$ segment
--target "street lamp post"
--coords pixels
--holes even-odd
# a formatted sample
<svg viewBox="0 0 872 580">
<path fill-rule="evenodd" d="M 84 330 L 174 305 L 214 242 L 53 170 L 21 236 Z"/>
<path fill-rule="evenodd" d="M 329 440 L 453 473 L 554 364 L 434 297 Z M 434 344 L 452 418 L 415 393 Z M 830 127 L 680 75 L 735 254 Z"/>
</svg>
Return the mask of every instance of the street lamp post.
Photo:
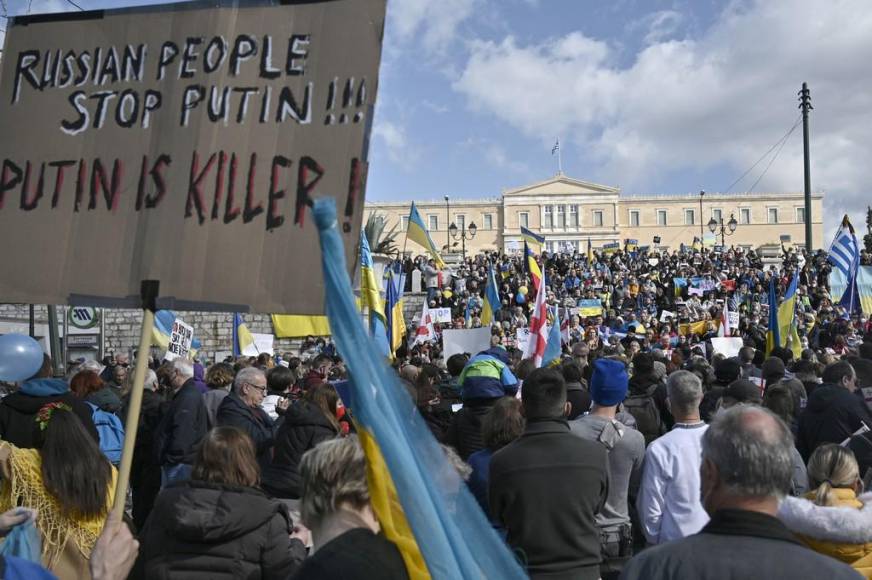
<svg viewBox="0 0 872 580">
<path fill-rule="evenodd" d="M 703 224 L 703 199 L 706 191 L 702 190 L 699 192 L 700 198 L 700 213 L 699 217 L 700 225 L 700 242 L 701 244 L 704 235 Z"/>
<path fill-rule="evenodd" d="M 446 203 L 446 223 L 451 223 L 450 216 L 450 211 L 449 196 L 445 194 L 444 199 Z M 450 251 L 450 240 L 449 233 L 450 232 L 446 231 L 446 251 Z"/>
<path fill-rule="evenodd" d="M 468 230 L 463 222 L 460 229 L 459 229 L 453 221 L 449 227 L 449 234 L 451 238 L 460 239 L 462 244 L 462 258 L 465 262 L 466 255 L 465 244 L 465 240 L 472 240 L 475 236 L 477 232 L 477 227 L 474 222 L 470 223 Z"/>
<path fill-rule="evenodd" d="M 711 232 L 712 233 L 717 235 L 718 230 L 721 237 L 721 246 L 725 246 L 725 237 L 733 235 L 735 233 L 738 224 L 733 214 L 731 214 L 729 221 L 725 224 L 722 217 L 717 220 L 715 220 L 713 216 L 708 223 L 708 227 Z"/>
</svg>

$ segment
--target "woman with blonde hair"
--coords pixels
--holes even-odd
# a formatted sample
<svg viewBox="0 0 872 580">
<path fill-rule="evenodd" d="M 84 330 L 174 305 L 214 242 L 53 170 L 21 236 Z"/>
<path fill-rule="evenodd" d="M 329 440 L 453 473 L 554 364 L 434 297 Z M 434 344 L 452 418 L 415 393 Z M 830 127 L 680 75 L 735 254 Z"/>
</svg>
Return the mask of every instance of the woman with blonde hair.
<svg viewBox="0 0 872 580">
<path fill-rule="evenodd" d="M 782 503 L 778 513 L 779 519 L 807 545 L 815 551 L 835 558 L 850 565 L 867 578 L 872 579 L 872 494 L 859 495 L 863 488 L 856 459 L 851 451 L 836 444 L 824 444 L 815 450 L 808 463 L 808 478 L 811 491 L 802 498 L 786 497 Z"/>
</svg>

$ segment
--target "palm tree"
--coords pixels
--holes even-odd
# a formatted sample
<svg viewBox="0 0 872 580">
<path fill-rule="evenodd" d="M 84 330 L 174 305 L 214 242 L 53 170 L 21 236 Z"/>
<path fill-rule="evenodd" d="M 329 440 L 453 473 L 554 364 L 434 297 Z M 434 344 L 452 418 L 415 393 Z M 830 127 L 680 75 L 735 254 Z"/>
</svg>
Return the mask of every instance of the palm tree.
<svg viewBox="0 0 872 580">
<path fill-rule="evenodd" d="M 384 254 L 391 255 L 399 253 L 395 242 L 398 234 L 396 224 L 389 230 L 385 232 L 387 221 L 384 216 L 375 212 L 368 217 L 364 230 L 366 238 L 372 252 L 378 254 Z"/>
</svg>

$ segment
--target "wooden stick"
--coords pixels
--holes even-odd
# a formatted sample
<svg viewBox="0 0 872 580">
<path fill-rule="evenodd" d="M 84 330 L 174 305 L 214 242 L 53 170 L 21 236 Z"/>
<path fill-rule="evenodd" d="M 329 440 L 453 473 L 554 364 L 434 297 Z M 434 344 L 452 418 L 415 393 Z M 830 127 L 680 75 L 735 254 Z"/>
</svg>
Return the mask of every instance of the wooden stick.
<svg viewBox="0 0 872 580">
<path fill-rule="evenodd" d="M 133 385 L 131 391 L 125 427 L 125 435 L 123 451 L 116 486 L 112 515 L 120 520 L 124 512 L 134 450 L 141 410 L 145 377 L 148 366 L 152 332 L 154 327 L 155 307 L 154 303 L 157 293 L 157 283 L 153 281 L 144 281 L 142 290 L 143 296 L 143 319 L 140 340 L 135 365 Z"/>
</svg>

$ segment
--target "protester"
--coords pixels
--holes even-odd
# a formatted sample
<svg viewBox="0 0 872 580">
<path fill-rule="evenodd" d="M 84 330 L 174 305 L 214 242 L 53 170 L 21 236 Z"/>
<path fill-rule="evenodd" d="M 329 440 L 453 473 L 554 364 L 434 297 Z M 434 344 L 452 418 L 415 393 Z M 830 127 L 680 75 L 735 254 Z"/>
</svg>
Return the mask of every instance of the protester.
<svg viewBox="0 0 872 580">
<path fill-rule="evenodd" d="M 469 487 L 484 512 L 489 514 L 488 492 L 490 463 L 494 453 L 507 445 L 522 435 L 525 427 L 525 422 L 521 409 L 521 403 L 516 397 L 503 397 L 494 404 L 482 420 L 482 438 L 485 448 L 470 455 L 467 461 L 473 470 L 469 480 Z"/>
<path fill-rule="evenodd" d="M 649 353 L 639 353 L 632 358 L 633 368 L 633 376 L 628 380 L 629 395 L 624 402 L 624 409 L 635 418 L 637 429 L 644 435 L 646 446 L 667 432 L 672 419 L 666 404 L 666 385 L 656 373 L 654 356 Z"/>
<path fill-rule="evenodd" d="M 685 537 L 697 532 L 709 521 L 699 498 L 700 480 L 700 453 L 703 435 L 709 427 L 700 419 L 699 406 L 703 396 L 702 385 L 698 377 L 688 371 L 677 371 L 670 375 L 667 383 L 668 403 L 675 422 L 671 431 L 651 444 L 645 454 L 642 480 L 638 500 L 638 510 L 643 531 L 648 543 L 654 545 Z"/>
<path fill-rule="evenodd" d="M 211 579 L 222 573 L 244 578 L 289 578 L 305 556 L 305 545 L 298 537 L 292 537 L 294 528 L 286 507 L 279 501 L 270 498 L 258 488 L 260 475 L 254 444 L 245 432 L 235 427 L 221 426 L 210 431 L 198 447 L 190 481 L 176 482 L 162 491 L 140 536 L 141 550 L 131 578 L 168 578 L 175 577 Z"/>
<path fill-rule="evenodd" d="M 172 364 L 172 372 L 170 376 L 171 400 L 157 429 L 155 447 L 161 467 L 162 487 L 174 481 L 189 479 L 195 454 L 195 448 L 207 431 L 207 412 L 201 395 L 193 382 L 193 367 L 190 361 L 178 357 Z"/>
<path fill-rule="evenodd" d="M 338 396 L 334 387 L 327 383 L 321 383 L 311 388 L 306 394 L 304 399 L 289 407 L 275 438 L 274 455 L 271 464 L 264 470 L 263 483 L 264 489 L 276 497 L 286 500 L 299 500 L 301 491 L 301 482 L 299 468 L 301 459 L 305 453 L 323 441 L 337 437 L 341 430 L 336 416 Z M 296 510 L 297 501 L 289 502 Z"/>
<path fill-rule="evenodd" d="M 680 580 L 719 580 L 723 578 L 765 578 L 769 580 L 794 580 L 798 578 L 825 578 L 829 580 L 856 579 L 859 575 L 847 565 L 803 547 L 775 516 L 780 501 L 789 492 L 792 464 L 790 455 L 793 439 L 787 426 L 767 410 L 751 405 L 738 405 L 719 414 L 704 434 L 702 440 L 701 494 L 705 509 L 712 519 L 700 532 L 644 551 L 629 562 L 623 571 L 622 580 L 647 580 L 657 578 Z"/>
<path fill-rule="evenodd" d="M 588 412 L 591 404 L 591 396 L 585 384 L 585 380 L 583 377 L 583 368 L 573 361 L 565 362 L 561 367 L 561 371 L 566 382 L 567 390 L 567 399 L 571 405 L 571 410 L 567 417 L 570 421 Z"/>
<path fill-rule="evenodd" d="M 36 414 L 32 430 L 35 449 L 20 448 L 6 441 L 0 441 L 0 470 L 3 480 L 0 490 L 0 512 L 22 505 L 36 510 L 36 525 L 42 541 L 42 564 L 62 580 L 88 577 L 88 558 L 103 527 L 115 488 L 116 472 L 67 403 L 55 401 L 42 406 Z"/>
<path fill-rule="evenodd" d="M 132 519 L 137 529 L 142 529 L 151 510 L 161 486 L 161 471 L 154 445 L 154 441 L 160 424 L 162 399 L 158 392 L 159 386 L 156 373 L 148 368 L 145 374 L 139 421 L 131 467 L 130 482 L 132 493 Z M 123 401 L 124 411 L 122 415 L 126 420 L 130 402 L 129 393 Z"/>
<path fill-rule="evenodd" d="M 565 418 L 568 411 L 565 380 L 555 369 L 542 368 L 534 371 L 526 380 L 522 392 L 522 410 L 527 422 L 523 435 L 493 455 L 490 466 L 488 495 L 491 515 L 494 521 L 506 529 L 508 545 L 526 555 L 527 570 L 532 578 L 565 577 L 598 579 L 600 575 L 600 536 L 595 517 L 604 505 L 608 491 L 607 454 L 603 446 L 572 435 Z"/>
<path fill-rule="evenodd" d="M 872 427 L 872 418 L 868 409 L 856 393 L 856 373 L 848 361 L 838 361 L 826 366 L 822 376 L 823 384 L 815 390 L 806 408 L 799 417 L 798 428 L 797 447 L 804 458 L 809 458 L 811 454 L 821 443 L 841 443 L 851 437 L 863 424 Z"/>
<path fill-rule="evenodd" d="M 615 418 L 618 404 L 625 399 L 628 388 L 628 375 L 622 362 L 608 359 L 599 359 L 593 362 L 593 371 L 590 384 L 593 407 L 589 413 L 570 422 L 571 432 L 584 439 L 600 444 L 607 450 L 609 483 L 607 500 L 596 516 L 596 522 L 599 529 L 603 561 L 600 568 L 601 576 L 604 580 L 618 577 L 624 564 L 632 555 L 633 533 L 628 505 L 636 501 L 641 475 L 642 463 L 645 453 L 645 438 L 639 431 L 629 428 Z"/>
<path fill-rule="evenodd" d="M 304 561 L 294 580 L 319 580 L 327 578 L 342 578 L 346 580 L 367 580 L 374 578 L 389 580 L 403 580 L 408 578 L 406 567 L 397 547 L 379 534 L 380 526 L 372 509 L 366 475 L 366 458 L 355 435 L 347 438 L 326 441 L 305 453 L 300 463 L 302 500 L 301 511 L 303 524 L 311 531 L 314 554 Z"/>
<path fill-rule="evenodd" d="M 20 448 L 34 448 L 35 444 L 34 420 L 39 410 L 47 404 L 57 402 L 66 404 L 81 421 L 85 429 L 96 442 L 100 440 L 92 418 L 92 409 L 82 400 L 73 394 L 64 380 L 51 378 L 53 365 L 49 357 L 44 355 L 42 366 L 35 376 L 22 383 L 17 391 L 0 400 L 0 438 Z"/>
<path fill-rule="evenodd" d="M 808 465 L 808 476 L 813 490 L 802 499 L 787 497 L 782 503 L 778 512 L 779 519 L 807 545 L 816 551 L 851 565 L 867 578 L 872 578 L 872 504 L 867 510 L 864 506 L 872 500 L 872 496 L 858 497 L 862 484 L 857 463 L 850 451 L 836 444 L 823 444 L 813 452 Z M 850 508 L 840 510 L 832 509 L 837 507 Z"/>
<path fill-rule="evenodd" d="M 272 457 L 272 448 L 274 443 L 273 422 L 261 406 L 267 391 L 267 380 L 263 371 L 253 366 L 240 371 L 235 377 L 233 389 L 229 395 L 223 399 L 218 409 L 216 418 L 218 426 L 233 426 L 239 428 L 249 436 L 254 443 L 259 464 L 263 468 L 269 465 Z M 287 400 L 284 401 L 283 408 L 287 407 Z"/>
<path fill-rule="evenodd" d="M 203 394 L 203 401 L 207 411 L 208 424 L 209 428 L 214 427 L 217 423 L 217 412 L 220 405 L 224 398 L 228 395 L 233 383 L 235 375 L 233 367 L 226 363 L 217 363 L 209 367 L 205 376 L 205 380 L 208 388 L 207 392 Z"/>
<path fill-rule="evenodd" d="M 268 394 L 264 398 L 261 407 L 267 414 L 272 421 L 276 421 L 286 408 L 290 389 L 295 381 L 294 374 L 290 369 L 280 365 L 271 369 L 266 373 Z"/>
<path fill-rule="evenodd" d="M 84 370 L 75 374 L 70 381 L 70 391 L 75 395 L 102 410 L 111 413 L 120 413 L 122 406 L 121 400 L 115 390 L 104 383 L 97 372 L 89 370 Z"/>
</svg>

